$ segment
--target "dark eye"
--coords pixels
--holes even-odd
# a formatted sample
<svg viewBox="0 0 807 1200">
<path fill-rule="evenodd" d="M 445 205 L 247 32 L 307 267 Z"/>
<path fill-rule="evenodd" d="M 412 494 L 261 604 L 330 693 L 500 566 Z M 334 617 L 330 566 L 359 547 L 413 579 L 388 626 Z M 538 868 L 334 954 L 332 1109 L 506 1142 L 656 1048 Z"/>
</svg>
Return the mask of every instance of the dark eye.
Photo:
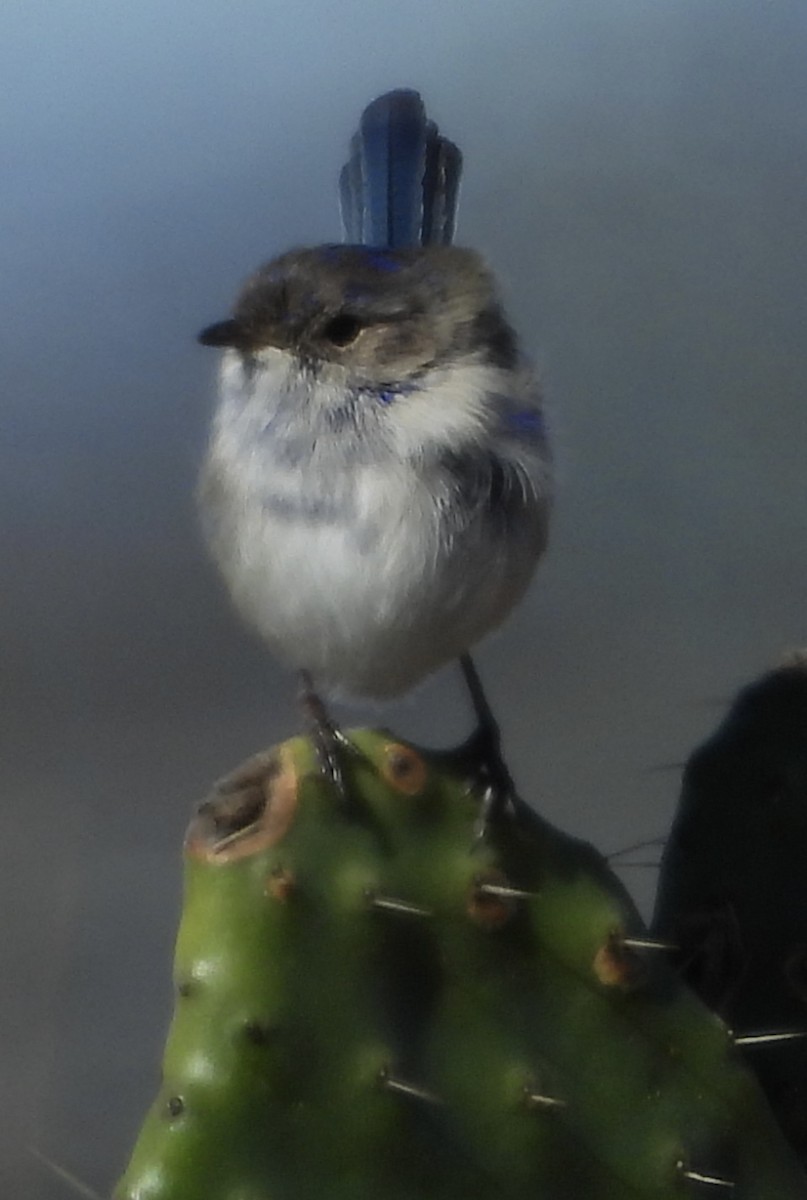
<svg viewBox="0 0 807 1200">
<path fill-rule="evenodd" d="M 363 327 L 362 322 L 356 317 L 347 313 L 341 313 L 330 319 L 322 329 L 322 335 L 326 341 L 337 347 L 344 347 L 352 343 L 357 338 Z"/>
</svg>

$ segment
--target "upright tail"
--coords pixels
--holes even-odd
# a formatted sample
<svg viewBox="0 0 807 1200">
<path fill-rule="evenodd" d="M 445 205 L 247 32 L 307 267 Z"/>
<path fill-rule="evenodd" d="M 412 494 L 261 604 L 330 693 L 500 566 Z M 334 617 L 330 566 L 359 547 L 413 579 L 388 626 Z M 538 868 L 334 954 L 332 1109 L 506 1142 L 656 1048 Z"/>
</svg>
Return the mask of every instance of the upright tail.
<svg viewBox="0 0 807 1200">
<path fill-rule="evenodd" d="M 458 147 L 440 135 L 436 124 L 428 119 L 419 93 L 401 89 L 379 96 L 365 109 L 351 143 L 350 156 L 340 174 L 340 203 L 345 242 L 375 246 L 400 247 L 451 242 L 454 234 L 462 160 Z"/>
</svg>

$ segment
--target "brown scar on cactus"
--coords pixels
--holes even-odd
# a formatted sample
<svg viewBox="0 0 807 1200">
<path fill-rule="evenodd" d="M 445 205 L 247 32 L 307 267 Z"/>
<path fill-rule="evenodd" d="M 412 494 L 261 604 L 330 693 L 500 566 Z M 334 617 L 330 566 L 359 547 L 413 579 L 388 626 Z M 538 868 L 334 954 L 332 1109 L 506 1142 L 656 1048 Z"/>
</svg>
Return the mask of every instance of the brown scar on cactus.
<svg viewBox="0 0 807 1200">
<path fill-rule="evenodd" d="M 185 850 L 191 857 L 212 858 L 224 863 L 251 856 L 280 842 L 286 835 L 294 819 L 299 797 L 299 779 L 295 760 L 287 748 L 281 747 L 275 751 L 253 757 L 234 772 L 217 783 L 214 792 L 199 807 L 186 835 Z"/>
<path fill-rule="evenodd" d="M 517 912 L 519 902 L 531 897 L 535 893 L 520 889 L 514 888 L 502 871 L 493 868 L 475 876 L 470 887 L 466 912 L 477 925 L 490 930 L 500 929 L 512 919 Z"/>
<path fill-rule="evenodd" d="M 407 795 L 418 795 L 424 790 L 428 777 L 428 767 L 423 757 L 412 748 L 401 743 L 391 742 L 384 746 L 381 768 L 382 777 L 397 790 Z"/>
<path fill-rule="evenodd" d="M 294 872 L 282 866 L 278 866 L 272 869 L 266 884 L 266 892 L 268 896 L 283 903 L 288 902 L 294 894 L 297 888 L 297 883 Z"/>
<path fill-rule="evenodd" d="M 613 931 L 597 951 L 592 965 L 594 974 L 597 980 L 606 987 L 614 987 L 626 990 L 638 988 L 646 981 L 647 975 L 646 964 L 636 950 L 627 944 L 624 934 L 620 931 Z"/>
</svg>

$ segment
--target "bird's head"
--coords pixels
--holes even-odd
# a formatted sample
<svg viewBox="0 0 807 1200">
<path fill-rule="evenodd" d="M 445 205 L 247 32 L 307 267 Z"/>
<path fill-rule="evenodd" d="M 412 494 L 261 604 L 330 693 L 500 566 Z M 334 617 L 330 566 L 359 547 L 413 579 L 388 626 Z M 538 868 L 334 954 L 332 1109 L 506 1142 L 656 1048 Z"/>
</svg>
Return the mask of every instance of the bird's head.
<svg viewBox="0 0 807 1200">
<path fill-rule="evenodd" d="M 279 350 L 297 360 L 302 370 L 361 388 L 382 387 L 390 383 L 415 381 L 429 371 L 457 362 L 480 361 L 498 366 L 513 365 L 516 355 L 515 338 L 500 311 L 492 278 L 479 256 L 471 250 L 452 246 L 432 246 L 390 250 L 358 245 L 336 245 L 291 250 L 260 268 L 245 284 L 229 318 L 205 328 L 198 337 L 201 344 L 231 349 L 252 362 Z"/>
</svg>

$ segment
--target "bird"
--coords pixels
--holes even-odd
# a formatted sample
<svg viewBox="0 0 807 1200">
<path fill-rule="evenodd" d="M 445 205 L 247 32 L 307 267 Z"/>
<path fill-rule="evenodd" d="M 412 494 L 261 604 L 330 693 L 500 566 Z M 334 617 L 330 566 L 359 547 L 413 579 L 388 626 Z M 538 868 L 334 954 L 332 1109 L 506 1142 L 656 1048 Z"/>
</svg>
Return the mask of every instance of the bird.
<svg viewBox="0 0 807 1200">
<path fill-rule="evenodd" d="M 398 88 L 373 100 L 364 111 L 338 182 L 344 241 L 290 249 L 258 268 L 243 286 L 228 317 L 204 328 L 198 341 L 221 350 L 217 401 L 198 491 L 204 533 L 238 610 L 278 657 L 299 671 L 311 696 L 382 702 L 407 692 L 453 660 L 460 660 L 492 760 L 498 752 L 498 733 L 469 650 L 500 625 L 524 595 L 546 546 L 553 495 L 553 457 L 539 378 L 505 313 L 492 272 L 477 251 L 453 244 L 462 160 L 458 147 L 440 133 L 416 90 Z M 499 755 L 498 791 L 511 785 Z"/>
</svg>

